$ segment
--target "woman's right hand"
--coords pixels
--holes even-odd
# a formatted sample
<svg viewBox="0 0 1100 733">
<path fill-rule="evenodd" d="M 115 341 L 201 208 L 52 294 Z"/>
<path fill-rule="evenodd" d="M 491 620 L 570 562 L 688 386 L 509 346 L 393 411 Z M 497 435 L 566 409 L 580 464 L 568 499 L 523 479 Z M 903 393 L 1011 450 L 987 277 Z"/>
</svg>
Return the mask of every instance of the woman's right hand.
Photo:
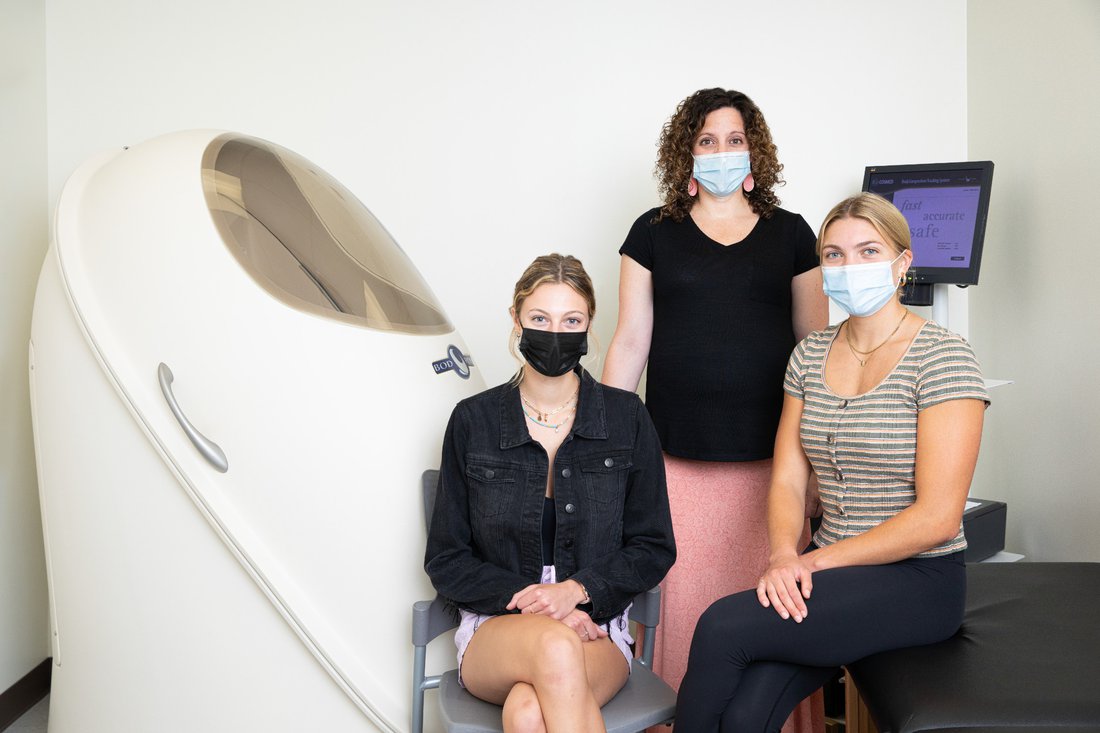
<svg viewBox="0 0 1100 733">
<path fill-rule="evenodd" d="M 608 632 L 593 622 L 590 616 L 585 612 L 578 609 L 575 609 L 561 620 L 561 621 L 574 630 L 583 641 L 591 641 L 608 636 Z"/>
<path fill-rule="evenodd" d="M 812 590 L 812 552 L 801 555 L 794 554 L 773 560 L 759 581 L 756 589 L 759 602 L 766 608 L 771 607 L 784 619 L 792 618 L 799 623 L 808 615 L 808 609 L 805 601 L 810 598 Z"/>
<path fill-rule="evenodd" d="M 575 580 L 569 579 L 559 583 L 547 583 L 531 584 L 515 594 L 507 605 L 506 610 L 517 610 L 521 613 L 547 615 L 557 620 L 563 620 L 587 596 L 583 586 Z"/>
</svg>

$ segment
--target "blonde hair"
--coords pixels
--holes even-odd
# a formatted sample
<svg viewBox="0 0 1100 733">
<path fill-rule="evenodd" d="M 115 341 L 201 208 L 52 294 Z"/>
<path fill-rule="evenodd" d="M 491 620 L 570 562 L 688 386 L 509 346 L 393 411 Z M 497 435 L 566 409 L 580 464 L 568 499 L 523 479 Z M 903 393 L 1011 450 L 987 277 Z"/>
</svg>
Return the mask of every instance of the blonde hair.
<svg viewBox="0 0 1100 733">
<path fill-rule="evenodd" d="M 580 260 L 570 255 L 554 253 L 538 257 L 527 267 L 515 285 L 512 303 L 512 312 L 518 320 L 524 301 L 542 284 L 566 284 L 583 297 L 587 305 L 590 325 L 596 311 L 594 289 L 591 279 Z M 517 350 L 518 338 L 509 337 L 509 352 L 522 365 L 512 381 L 518 383 L 522 378 L 524 361 Z M 589 324 L 589 340 L 595 342 L 595 336 Z M 590 352 L 598 354 L 598 341 Z"/>
<path fill-rule="evenodd" d="M 547 283 L 563 283 L 568 285 L 584 298 L 588 306 L 590 320 L 595 314 L 595 297 L 592 283 L 580 260 L 572 256 L 554 253 L 537 258 L 528 266 L 515 285 L 512 306 L 513 311 L 518 315 L 521 310 L 523 302 L 541 285 Z"/>
<path fill-rule="evenodd" d="M 824 235 L 828 227 L 835 221 L 850 218 L 862 219 L 870 224 L 890 247 L 898 254 L 911 250 L 911 236 L 908 223 L 903 214 L 890 202 L 881 196 L 867 191 L 845 199 L 834 206 L 826 216 L 819 230 L 816 247 L 817 254 L 820 258 Z"/>
</svg>

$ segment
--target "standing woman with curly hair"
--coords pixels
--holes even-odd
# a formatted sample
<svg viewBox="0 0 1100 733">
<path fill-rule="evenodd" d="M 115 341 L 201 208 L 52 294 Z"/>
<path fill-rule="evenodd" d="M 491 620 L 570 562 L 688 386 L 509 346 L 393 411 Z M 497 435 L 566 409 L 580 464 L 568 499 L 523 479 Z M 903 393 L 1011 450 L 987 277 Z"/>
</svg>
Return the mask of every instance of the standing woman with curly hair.
<svg viewBox="0 0 1100 733">
<path fill-rule="evenodd" d="M 664 449 L 670 503 L 678 547 L 678 561 L 664 581 L 664 607 L 655 651 L 657 672 L 676 689 L 684 675 L 692 634 L 700 614 L 717 598 L 753 587 L 768 564 L 766 504 L 773 448 L 782 407 L 784 371 L 793 346 L 811 332 L 827 326 L 828 313 L 812 229 L 801 216 L 781 209 L 774 189 L 783 183 L 775 144 L 762 113 L 749 97 L 737 91 L 716 88 L 697 91 L 682 102 L 661 132 L 656 172 L 664 205 L 644 213 L 632 226 L 621 249 L 619 318 L 602 378 L 609 385 L 634 391 L 648 362 L 646 402 Z M 810 731 L 808 715 L 799 728 Z"/>
</svg>

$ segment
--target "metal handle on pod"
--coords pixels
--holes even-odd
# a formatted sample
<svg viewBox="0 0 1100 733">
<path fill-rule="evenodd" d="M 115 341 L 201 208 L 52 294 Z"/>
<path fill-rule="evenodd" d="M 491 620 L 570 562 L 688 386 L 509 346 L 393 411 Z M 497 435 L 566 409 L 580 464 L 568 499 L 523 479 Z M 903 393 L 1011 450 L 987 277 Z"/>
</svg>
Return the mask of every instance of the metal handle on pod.
<svg viewBox="0 0 1100 733">
<path fill-rule="evenodd" d="M 203 457 L 218 471 L 224 473 L 228 470 L 228 462 L 224 452 L 218 445 L 201 434 L 190 422 L 185 416 L 179 406 L 171 388 L 174 378 L 172 371 L 166 364 L 160 363 L 158 367 L 158 375 L 161 389 L 170 409 L 183 430 L 192 443 Z"/>
</svg>

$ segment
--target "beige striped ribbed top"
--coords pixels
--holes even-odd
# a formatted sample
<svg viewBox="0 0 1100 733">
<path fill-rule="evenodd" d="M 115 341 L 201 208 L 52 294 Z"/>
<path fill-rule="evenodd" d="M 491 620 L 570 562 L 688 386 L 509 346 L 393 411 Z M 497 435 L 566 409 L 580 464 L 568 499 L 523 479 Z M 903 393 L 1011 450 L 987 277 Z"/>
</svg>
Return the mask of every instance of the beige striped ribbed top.
<svg viewBox="0 0 1100 733">
<path fill-rule="evenodd" d="M 834 393 L 824 381 L 824 364 L 840 327 L 836 325 L 809 335 L 793 351 L 784 380 L 784 391 L 804 402 L 800 431 L 802 445 L 818 477 L 824 516 L 813 542 L 820 547 L 865 532 L 911 505 L 915 500 L 914 476 L 918 412 L 928 407 L 953 399 L 988 399 L 980 369 L 971 347 L 964 339 L 934 323 L 924 323 L 904 356 L 879 385 L 864 394 L 845 398 Z M 955 539 L 921 553 L 919 557 L 934 557 L 965 549 L 966 543 L 961 525 Z"/>
</svg>

